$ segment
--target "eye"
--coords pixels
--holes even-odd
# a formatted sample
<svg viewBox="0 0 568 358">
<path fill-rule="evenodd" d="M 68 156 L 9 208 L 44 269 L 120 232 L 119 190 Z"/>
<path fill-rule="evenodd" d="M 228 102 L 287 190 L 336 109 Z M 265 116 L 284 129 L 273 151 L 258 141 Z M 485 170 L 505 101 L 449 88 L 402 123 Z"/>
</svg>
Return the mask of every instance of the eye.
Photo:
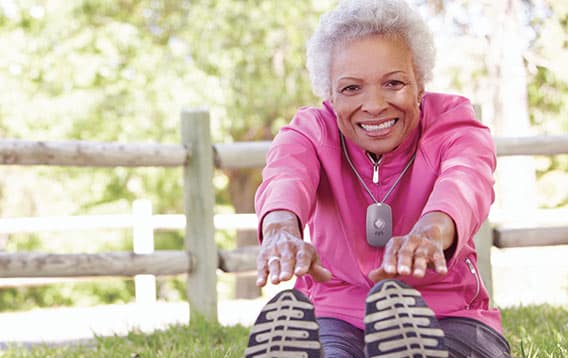
<svg viewBox="0 0 568 358">
<path fill-rule="evenodd" d="M 350 85 L 343 87 L 340 91 L 341 93 L 348 94 L 353 94 L 357 92 L 361 89 L 361 87 L 357 85 Z"/>
<path fill-rule="evenodd" d="M 390 89 L 395 89 L 395 90 L 403 88 L 403 87 L 407 84 L 399 80 L 387 80 L 389 81 L 385 82 L 385 87 L 389 88 Z"/>
</svg>

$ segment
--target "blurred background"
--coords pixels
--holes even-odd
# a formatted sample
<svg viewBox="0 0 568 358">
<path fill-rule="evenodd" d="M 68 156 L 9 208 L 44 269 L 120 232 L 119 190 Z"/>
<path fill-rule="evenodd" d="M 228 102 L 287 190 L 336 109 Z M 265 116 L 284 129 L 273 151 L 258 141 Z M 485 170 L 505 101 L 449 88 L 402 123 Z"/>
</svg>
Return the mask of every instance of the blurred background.
<svg viewBox="0 0 568 358">
<path fill-rule="evenodd" d="M 180 143 L 179 114 L 182 108 L 207 107 L 211 113 L 213 142 L 271 140 L 281 126 L 289 121 L 299 106 L 320 104 L 311 91 L 305 65 L 305 44 L 323 12 L 335 6 L 336 0 L 283 1 L 279 0 L 37 0 L 0 0 L 0 137 L 33 140 L 69 140 Z M 568 3 L 564 0 L 430 0 L 412 2 L 428 20 L 437 43 L 437 63 L 430 91 L 461 93 L 481 108 L 480 118 L 498 136 L 567 135 L 568 129 Z M 0 218 L 117 214 L 130 213 L 134 200 L 147 199 L 156 214 L 183 214 L 182 169 L 144 168 L 86 169 L 2 166 L 0 170 Z M 549 157 L 524 157 L 500 158 L 496 184 L 497 196 L 491 215 L 492 223 L 523 226 L 540 220 L 535 213 L 554 212 L 554 225 L 568 221 L 568 154 Z M 495 305 L 503 306 L 546 302 L 568 306 L 568 247 L 557 246 L 545 248 L 492 249 Z M 90 306 L 133 302 L 134 280 L 108 279 L 48 282 L 0 280 L 0 312 L 24 311 L 39 307 Z M 0 234 L 0 251 L 91 252 L 132 250 L 132 230 L 110 230 Z M 260 179 L 260 170 L 217 170 L 214 180 L 216 191 L 216 214 L 254 213 L 253 196 Z M 259 296 L 249 277 L 219 273 L 219 295 L 221 300 Z M 186 277 L 157 278 L 156 294 L 159 301 L 184 302 Z M 218 230 L 215 237 L 221 249 L 257 243 L 254 230 Z M 183 230 L 155 231 L 155 249 L 183 249 Z"/>
</svg>

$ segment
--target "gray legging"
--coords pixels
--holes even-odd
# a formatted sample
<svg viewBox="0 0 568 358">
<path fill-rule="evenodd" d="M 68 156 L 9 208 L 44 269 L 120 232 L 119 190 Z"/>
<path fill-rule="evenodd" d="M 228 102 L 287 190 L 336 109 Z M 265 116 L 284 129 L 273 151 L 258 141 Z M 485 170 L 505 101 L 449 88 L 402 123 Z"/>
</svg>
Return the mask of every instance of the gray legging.
<svg viewBox="0 0 568 358">
<path fill-rule="evenodd" d="M 510 357 L 510 349 L 509 345 L 502 335 L 490 327 L 478 321 L 468 318 L 451 317 L 438 320 L 445 335 L 445 343 L 451 357 L 493 358 Z M 322 344 L 325 358 L 348 357 L 364 358 L 364 331 L 342 320 L 331 318 L 319 318 L 318 322 L 320 326 L 320 340 Z"/>
</svg>

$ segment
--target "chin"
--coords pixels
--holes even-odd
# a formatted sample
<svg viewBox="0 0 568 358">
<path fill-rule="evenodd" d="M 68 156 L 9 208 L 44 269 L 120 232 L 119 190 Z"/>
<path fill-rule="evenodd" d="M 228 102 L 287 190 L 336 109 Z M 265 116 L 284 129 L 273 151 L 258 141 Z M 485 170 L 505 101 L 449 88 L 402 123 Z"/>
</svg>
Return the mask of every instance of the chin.
<svg viewBox="0 0 568 358">
<path fill-rule="evenodd" d="M 379 145 L 373 144 L 365 146 L 364 147 L 365 150 L 372 153 L 379 155 L 388 153 L 394 150 L 397 146 L 398 145 L 392 145 L 386 143 Z"/>
</svg>

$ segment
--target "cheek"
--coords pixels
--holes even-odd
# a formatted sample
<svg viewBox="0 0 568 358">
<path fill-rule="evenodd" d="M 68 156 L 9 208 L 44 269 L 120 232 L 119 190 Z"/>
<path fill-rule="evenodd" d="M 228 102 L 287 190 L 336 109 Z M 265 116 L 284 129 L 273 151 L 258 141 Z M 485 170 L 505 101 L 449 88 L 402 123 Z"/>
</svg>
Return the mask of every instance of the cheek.
<svg viewBox="0 0 568 358">
<path fill-rule="evenodd" d="M 418 125 L 420 118 L 420 111 L 418 107 L 416 107 L 411 110 L 406 112 L 406 116 L 407 118 L 405 128 L 406 126 L 406 131 L 407 133 L 411 131 L 418 126 Z"/>
<path fill-rule="evenodd" d="M 356 111 L 357 105 L 351 100 L 343 98 L 337 98 L 332 102 L 331 102 L 335 112 L 341 119 L 345 121 L 349 119 L 352 114 Z"/>
</svg>

